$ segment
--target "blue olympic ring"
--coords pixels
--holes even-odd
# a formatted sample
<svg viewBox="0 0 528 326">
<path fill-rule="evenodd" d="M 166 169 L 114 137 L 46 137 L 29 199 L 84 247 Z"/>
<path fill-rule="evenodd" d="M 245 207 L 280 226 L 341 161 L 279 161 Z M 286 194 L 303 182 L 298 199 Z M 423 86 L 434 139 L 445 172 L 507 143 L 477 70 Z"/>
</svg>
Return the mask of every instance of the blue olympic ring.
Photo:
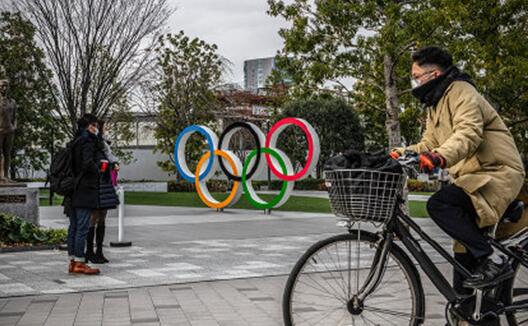
<svg viewBox="0 0 528 326">
<path fill-rule="evenodd" d="M 176 141 L 173 154 L 174 156 L 175 162 L 177 162 L 178 152 L 182 140 L 186 140 L 182 143 L 185 144 L 187 139 L 193 132 L 197 132 L 206 138 L 209 147 L 210 155 L 209 159 L 208 164 L 204 172 L 198 177 L 201 182 L 208 174 L 212 168 L 214 163 L 215 157 L 214 152 L 216 145 L 213 140 L 209 134 L 202 126 L 196 125 L 192 125 L 185 128 L 179 135 Z M 190 182 L 195 182 L 195 176 L 184 171 L 180 165 L 181 164 L 175 163 L 176 167 L 181 176 L 186 180 Z"/>
</svg>

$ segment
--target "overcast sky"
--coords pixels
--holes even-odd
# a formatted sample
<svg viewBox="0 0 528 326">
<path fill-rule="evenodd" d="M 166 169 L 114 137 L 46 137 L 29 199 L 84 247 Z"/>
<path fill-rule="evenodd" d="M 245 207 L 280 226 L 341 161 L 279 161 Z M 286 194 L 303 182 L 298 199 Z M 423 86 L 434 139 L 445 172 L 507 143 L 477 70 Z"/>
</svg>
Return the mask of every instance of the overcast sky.
<svg viewBox="0 0 528 326">
<path fill-rule="evenodd" d="M 280 27 L 286 26 L 285 22 L 279 18 L 273 17 L 266 14 L 268 6 L 266 0 L 169 0 L 170 4 L 176 7 L 176 11 L 169 21 L 169 30 L 174 33 L 184 30 L 185 34 L 191 37 L 198 37 L 209 43 L 215 43 L 218 47 L 218 53 L 233 62 L 232 71 L 232 76 L 227 76 L 231 81 L 238 82 L 243 86 L 243 64 L 244 60 L 256 58 L 274 56 L 282 46 L 282 41 L 277 33 Z"/>
</svg>

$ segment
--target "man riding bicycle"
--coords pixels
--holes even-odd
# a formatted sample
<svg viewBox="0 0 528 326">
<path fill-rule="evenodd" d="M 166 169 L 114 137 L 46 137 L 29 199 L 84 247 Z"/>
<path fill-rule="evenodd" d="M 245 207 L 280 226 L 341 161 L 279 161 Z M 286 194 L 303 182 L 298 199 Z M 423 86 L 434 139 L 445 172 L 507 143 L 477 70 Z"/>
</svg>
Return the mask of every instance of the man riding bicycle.
<svg viewBox="0 0 528 326">
<path fill-rule="evenodd" d="M 512 276 L 513 272 L 512 267 L 500 253 L 494 251 L 484 235 L 489 228 L 497 224 L 509 205 L 518 195 L 523 185 L 525 173 L 520 155 L 510 132 L 498 114 L 485 98 L 477 91 L 472 80 L 455 66 L 451 55 L 443 49 L 436 47 L 426 47 L 412 54 L 412 77 L 413 87 L 412 94 L 422 102 L 427 109 L 427 118 L 426 127 L 421 141 L 417 144 L 402 148 L 395 149 L 391 154 L 394 159 L 408 150 L 420 153 L 420 168 L 428 173 L 437 168 L 447 168 L 454 182 L 431 196 L 427 204 L 428 213 L 441 229 L 456 240 L 455 247 L 455 258 L 468 269 L 473 272 L 473 277 L 464 280 L 460 274 L 454 273 L 454 288 L 461 293 L 471 293 L 471 288 L 480 288 L 495 284 Z"/>
</svg>

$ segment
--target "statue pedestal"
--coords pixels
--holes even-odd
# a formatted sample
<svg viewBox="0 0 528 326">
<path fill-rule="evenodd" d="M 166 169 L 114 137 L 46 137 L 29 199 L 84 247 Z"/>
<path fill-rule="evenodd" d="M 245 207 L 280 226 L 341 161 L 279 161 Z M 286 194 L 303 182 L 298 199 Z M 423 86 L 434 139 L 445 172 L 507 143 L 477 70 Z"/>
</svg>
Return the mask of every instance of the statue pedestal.
<svg viewBox="0 0 528 326">
<path fill-rule="evenodd" d="M 39 225 L 39 188 L 28 188 L 26 184 L 20 183 L 4 183 L 0 185 L 0 213 L 10 213 L 18 216 L 29 222 Z"/>
</svg>

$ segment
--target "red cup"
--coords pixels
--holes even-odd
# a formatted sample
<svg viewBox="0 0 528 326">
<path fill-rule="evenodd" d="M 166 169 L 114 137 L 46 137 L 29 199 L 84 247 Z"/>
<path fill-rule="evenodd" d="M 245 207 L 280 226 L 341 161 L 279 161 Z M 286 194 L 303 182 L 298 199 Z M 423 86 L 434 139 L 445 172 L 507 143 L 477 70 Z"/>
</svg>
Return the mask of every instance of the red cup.
<svg viewBox="0 0 528 326">
<path fill-rule="evenodd" d="M 101 172 L 105 172 L 107 170 L 109 163 L 109 161 L 105 160 L 101 160 L 100 162 L 101 166 L 100 164 L 100 170 Z"/>
</svg>

